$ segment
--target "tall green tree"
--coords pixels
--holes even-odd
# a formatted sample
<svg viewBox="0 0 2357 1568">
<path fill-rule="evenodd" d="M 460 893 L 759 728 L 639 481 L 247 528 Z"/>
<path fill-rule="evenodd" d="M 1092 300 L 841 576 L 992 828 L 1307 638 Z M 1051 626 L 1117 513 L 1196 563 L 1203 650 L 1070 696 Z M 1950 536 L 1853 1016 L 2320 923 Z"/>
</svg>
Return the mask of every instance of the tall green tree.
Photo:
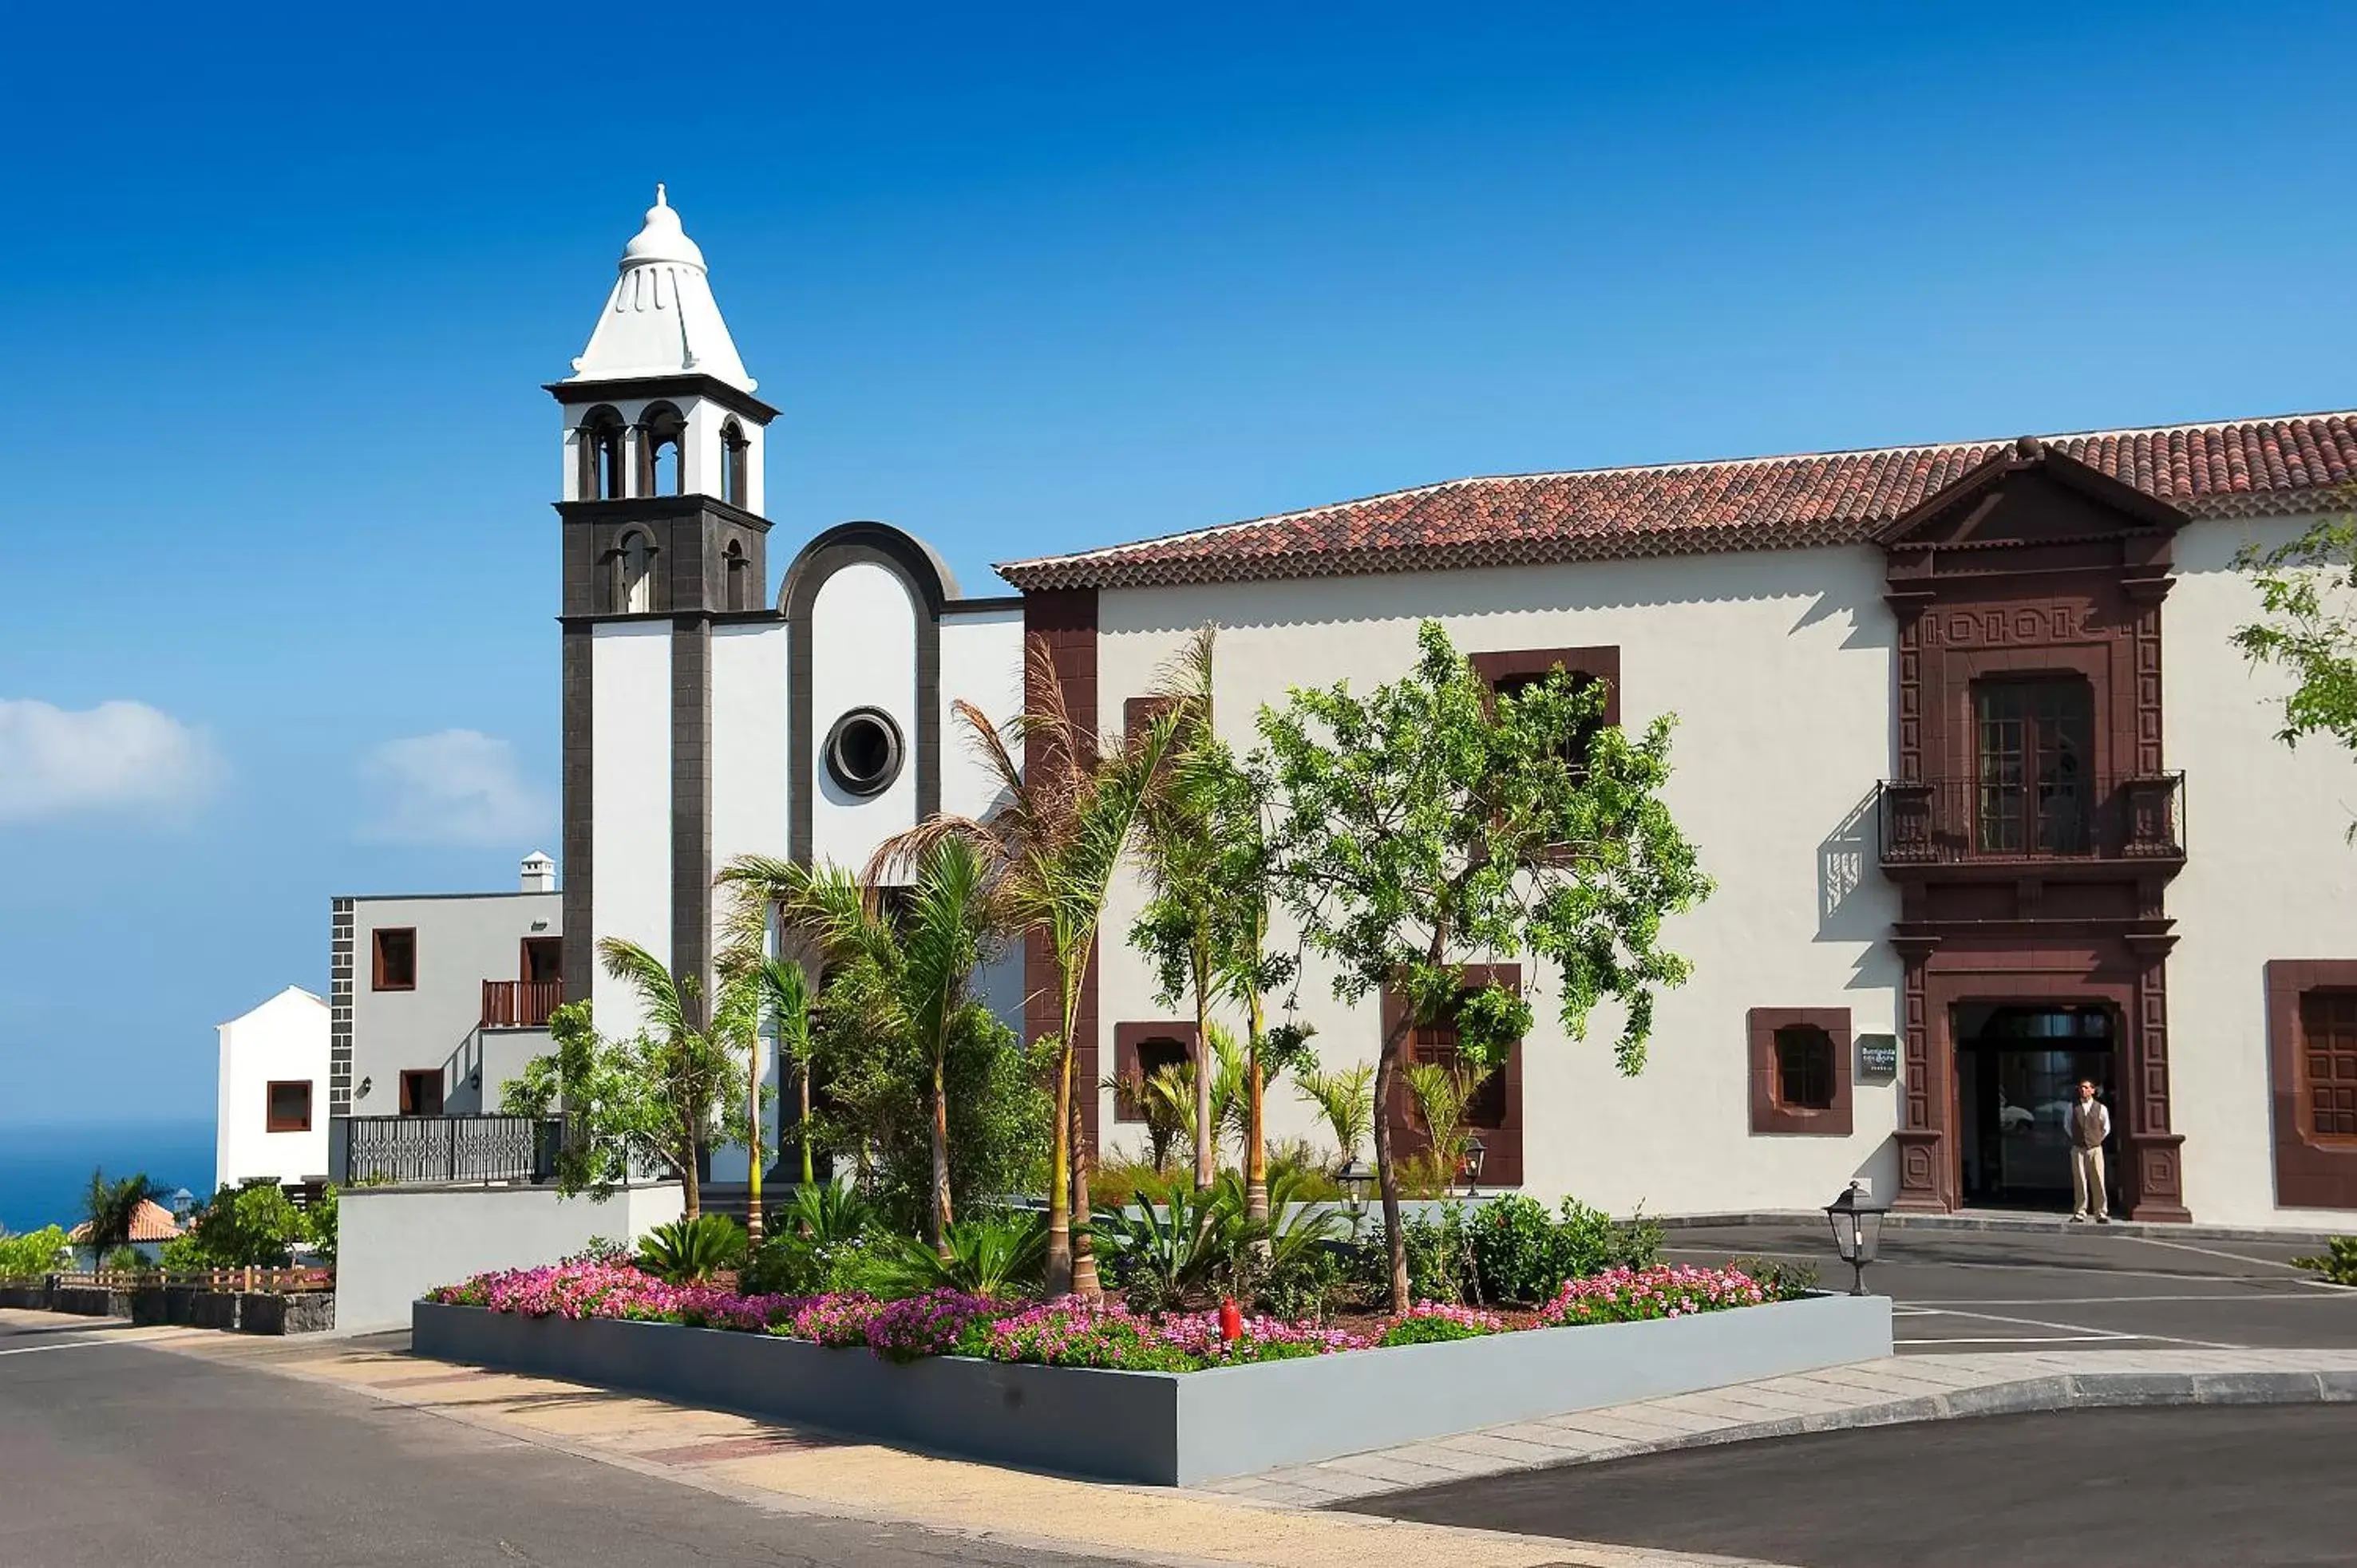
<svg viewBox="0 0 2357 1568">
<path fill-rule="evenodd" d="M 1088 1150 L 1082 1107 L 1075 1079 L 1077 1022 L 1088 961 L 1096 942 L 1113 878 L 1139 832 L 1173 745 L 1178 715 L 1162 711 L 1115 746 L 1103 745 L 1092 725 L 1072 714 L 1049 646 L 1035 635 L 1026 648 L 1026 710 L 1002 726 L 963 701 L 952 709 L 996 789 L 996 804 L 981 821 L 943 815 L 886 846 L 886 854 L 909 858 L 942 837 L 964 838 L 981 848 L 1014 928 L 1042 936 L 1049 954 L 1060 1012 L 1052 1080 L 1056 1107 L 1050 1158 L 1046 1283 L 1050 1294 L 1102 1295 L 1090 1236 L 1087 1186 Z"/>
<path fill-rule="evenodd" d="M 2273 549 L 2247 548 L 2237 556 L 2237 566 L 2253 574 L 2261 596 L 2261 618 L 2235 630 L 2232 641 L 2252 662 L 2282 668 L 2295 683 L 2284 699 L 2278 738 L 2289 746 L 2312 735 L 2325 735 L 2346 750 L 2357 753 L 2357 517 L 2345 515 L 2319 521 L 2295 540 Z"/>
<path fill-rule="evenodd" d="M 974 839 L 941 834 L 921 844 L 911 855 L 914 882 L 887 904 L 876 876 L 863 880 L 838 867 L 813 867 L 757 856 L 740 858 L 721 874 L 747 897 L 779 909 L 788 927 L 808 934 L 833 963 L 867 970 L 868 1027 L 921 1060 L 930 1079 L 927 1093 L 931 1165 L 927 1238 L 944 1257 L 954 1216 L 951 1175 L 949 1082 L 951 1049 L 962 1018 L 972 1004 L 974 973 L 1000 946 L 1006 918 L 998 889 Z"/>
<path fill-rule="evenodd" d="M 759 957 L 757 949 L 755 983 L 762 1011 L 770 1020 L 782 1079 L 790 1069 L 796 1099 L 800 1182 L 806 1187 L 815 1181 L 814 1129 L 812 1076 L 816 1054 L 811 1017 L 816 1001 L 802 962 L 792 957 Z"/>
<path fill-rule="evenodd" d="M 1355 1003 L 1390 985 L 1405 1000 L 1377 1054 L 1373 1125 L 1395 1310 L 1409 1305 L 1410 1286 L 1389 1117 L 1405 1041 L 1416 1024 L 1452 1021 L 1469 1068 L 1496 1067 L 1532 1022 L 1529 1003 L 1501 986 L 1465 987 L 1459 965 L 1485 955 L 1531 955 L 1554 972 L 1563 1028 L 1577 1039 L 1599 1002 L 1616 1001 L 1625 1019 L 1615 1054 L 1624 1074 L 1641 1070 L 1658 991 L 1685 980 L 1689 962 L 1661 944 L 1663 919 L 1706 898 L 1712 886 L 1659 793 L 1669 777 L 1670 718 L 1658 718 L 1639 739 L 1598 725 L 1605 693 L 1578 687 L 1562 669 L 1520 692 L 1494 694 L 1434 622 L 1418 629 L 1416 663 L 1407 675 L 1361 698 L 1346 685 L 1292 692 L 1285 707 L 1263 711 L 1259 725 L 1282 803 L 1279 887 L 1308 945 L 1335 962 L 1337 999 Z"/>
<path fill-rule="evenodd" d="M 84 1221 L 75 1244 L 91 1249 L 93 1269 L 112 1251 L 129 1244 L 135 1221 L 140 1208 L 158 1196 L 158 1190 L 145 1173 L 111 1180 L 94 1167 L 84 1198 Z"/>
<path fill-rule="evenodd" d="M 648 950 L 623 939 L 600 939 L 597 950 L 608 973 L 634 991 L 645 1026 L 629 1040 L 608 1040 L 595 1030 L 587 1001 L 566 1004 L 549 1021 L 554 1050 L 527 1063 L 522 1074 L 502 1091 L 503 1112 L 544 1117 L 561 1106 L 572 1127 L 557 1165 L 561 1190 L 607 1196 L 640 1168 L 660 1169 L 683 1184 L 686 1217 L 701 1215 L 700 1157 L 716 1144 L 735 1144 L 744 1132 L 725 1109 L 739 1080 L 738 1053 L 752 1051 L 758 993 L 748 983 L 723 983 L 705 1018 L 696 977 L 674 973 Z"/>
</svg>

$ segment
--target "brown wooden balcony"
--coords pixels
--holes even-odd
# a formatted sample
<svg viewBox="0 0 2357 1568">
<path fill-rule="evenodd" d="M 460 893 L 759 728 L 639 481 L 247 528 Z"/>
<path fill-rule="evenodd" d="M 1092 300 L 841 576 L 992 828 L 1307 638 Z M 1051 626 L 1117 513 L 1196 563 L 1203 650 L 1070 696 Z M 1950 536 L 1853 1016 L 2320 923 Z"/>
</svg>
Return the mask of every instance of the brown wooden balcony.
<svg viewBox="0 0 2357 1568">
<path fill-rule="evenodd" d="M 564 1002 L 562 982 L 492 981 L 482 981 L 480 1026 L 486 1028 L 545 1028 L 554 1011 Z"/>
<path fill-rule="evenodd" d="M 1985 779 L 1884 781 L 1876 792 L 1882 865 L 1894 871 L 1915 867 L 2005 864 L 2181 864 L 2186 855 L 2184 775 L 2179 772 L 2105 779 L 2088 776 L 2038 779 Z"/>
</svg>

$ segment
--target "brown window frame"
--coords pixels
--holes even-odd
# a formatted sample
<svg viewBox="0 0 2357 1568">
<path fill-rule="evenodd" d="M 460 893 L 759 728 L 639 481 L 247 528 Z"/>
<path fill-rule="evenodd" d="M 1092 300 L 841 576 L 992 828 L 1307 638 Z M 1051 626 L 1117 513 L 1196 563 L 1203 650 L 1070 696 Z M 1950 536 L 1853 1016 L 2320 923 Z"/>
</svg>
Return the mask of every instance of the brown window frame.
<svg viewBox="0 0 2357 1568">
<path fill-rule="evenodd" d="M 1484 1147 L 1479 1186 L 1484 1188 L 1521 1187 L 1526 1178 L 1523 1093 L 1524 1040 L 1511 1044 L 1497 1076 L 1501 1109 L 1499 1123 L 1468 1122 L 1481 1135 Z M 1403 1073 L 1395 1074 L 1392 1102 L 1382 1110 L 1391 1122 L 1394 1159 L 1404 1160 L 1426 1153 L 1431 1145 Z M 1458 966 L 1465 991 L 1499 984 L 1519 996 L 1523 987 L 1519 964 Z M 1409 1001 L 1404 993 L 1388 983 L 1382 989 L 1379 1014 L 1382 1038 L 1388 1038 L 1406 1015 Z M 1417 1030 L 1411 1028 L 1402 1044 L 1401 1066 L 1416 1059 Z"/>
<path fill-rule="evenodd" d="M 2306 1044 L 2302 1015 L 2302 1001 L 2311 992 L 2357 990 L 2357 961 L 2270 961 L 2264 969 L 2274 1153 L 2275 1200 L 2280 1208 L 2357 1209 L 2357 1145 L 2336 1138 L 2318 1138 L 2303 1111 L 2302 1089 L 2307 1078 L 2300 1059 Z"/>
<path fill-rule="evenodd" d="M 1198 1049 L 1196 1026 L 1192 1021 L 1115 1023 L 1114 1028 L 1114 1082 L 1125 1083 L 1140 1073 L 1142 1045 L 1166 1040 L 1180 1046 L 1186 1059 L 1192 1059 Z M 1114 1120 L 1118 1123 L 1141 1124 L 1146 1120 L 1143 1108 L 1129 1094 L 1116 1088 L 1114 1097 Z"/>
<path fill-rule="evenodd" d="M 417 962 L 416 929 L 412 928 L 379 928 L 371 930 L 371 989 L 380 992 L 404 992 L 416 990 Z M 384 943 L 387 937 L 404 937 L 408 942 L 408 978 L 404 983 L 388 981 Z"/>
<path fill-rule="evenodd" d="M 308 1133 L 312 1127 L 315 1090 L 314 1079 L 268 1080 L 265 1090 L 265 1133 Z M 302 1111 L 299 1121 L 280 1116 L 276 1099 L 281 1090 L 299 1089 L 303 1094 Z"/>
<path fill-rule="evenodd" d="M 2302 1137 L 2321 1147 L 2357 1151 L 2357 1125 L 2349 1130 L 2329 1129 L 2319 1124 L 2315 1063 L 2319 1055 L 2344 1055 L 2345 1051 L 2319 1052 L 2312 1034 L 2310 1012 L 2320 1002 L 2342 1000 L 2357 1004 L 2357 987 L 2324 985 L 2308 988 L 2299 994 L 2299 1038 L 2293 1063 L 2297 1123 Z M 2353 1113 L 2336 1111 L 2335 1115 Z"/>
<path fill-rule="evenodd" d="M 1617 728 L 1621 723 L 1621 650 L 1618 645 L 1594 647 L 1497 650 L 1472 653 L 1467 656 L 1477 674 L 1493 692 L 1502 682 L 1543 678 L 1560 665 L 1567 674 L 1605 683 L 1606 702 L 1600 723 Z"/>
<path fill-rule="evenodd" d="M 1850 1009 L 1755 1007 L 1747 1012 L 1750 1130 L 1754 1135 L 1849 1136 L 1853 1130 L 1854 1036 Z M 1779 1034 L 1800 1026 L 1821 1030 L 1830 1043 L 1832 1057 L 1832 1093 L 1830 1104 L 1820 1108 L 1792 1105 L 1782 1098 L 1781 1062 L 1777 1046 Z"/>
<path fill-rule="evenodd" d="M 447 1092 L 447 1076 L 443 1069 L 403 1069 L 399 1076 L 399 1114 L 404 1116 L 439 1117 L 444 1113 Z M 425 1112 L 414 1108 L 419 1098 L 415 1087 L 428 1080 L 433 1084 L 433 1110 Z"/>
<path fill-rule="evenodd" d="M 550 936 L 529 936 L 520 939 L 518 980 L 526 983 L 562 983 L 562 938 Z M 557 955 L 556 972 L 551 981 L 536 982 L 533 972 L 532 955 L 536 947 L 544 951 L 554 949 Z"/>
</svg>

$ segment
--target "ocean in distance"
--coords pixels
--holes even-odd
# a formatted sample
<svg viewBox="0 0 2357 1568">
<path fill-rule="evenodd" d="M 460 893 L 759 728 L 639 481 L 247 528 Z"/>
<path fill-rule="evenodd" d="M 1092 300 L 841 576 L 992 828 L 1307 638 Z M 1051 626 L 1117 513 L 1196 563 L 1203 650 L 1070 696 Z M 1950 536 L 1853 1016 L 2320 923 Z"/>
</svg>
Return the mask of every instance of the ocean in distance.
<svg viewBox="0 0 2357 1568">
<path fill-rule="evenodd" d="M 215 1130 L 211 1120 L 89 1124 L 0 1124 L 0 1230 L 21 1233 L 51 1223 L 70 1228 L 82 1218 L 83 1200 L 94 1165 L 112 1178 L 145 1172 L 166 1193 L 183 1186 L 200 1199 L 210 1196 L 214 1187 Z"/>
</svg>

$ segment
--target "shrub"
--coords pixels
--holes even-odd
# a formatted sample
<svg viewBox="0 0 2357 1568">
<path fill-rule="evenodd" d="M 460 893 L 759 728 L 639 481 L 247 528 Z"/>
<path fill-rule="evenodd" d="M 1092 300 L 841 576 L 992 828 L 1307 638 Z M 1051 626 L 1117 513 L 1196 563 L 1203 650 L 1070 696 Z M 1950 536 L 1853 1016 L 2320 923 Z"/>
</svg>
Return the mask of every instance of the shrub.
<svg viewBox="0 0 2357 1568">
<path fill-rule="evenodd" d="M 635 1256 L 634 1250 L 625 1242 L 600 1236 L 591 1236 L 579 1251 L 565 1255 L 560 1261 L 562 1265 L 593 1264 L 612 1266 L 630 1263 Z"/>
<path fill-rule="evenodd" d="M 1163 1206 L 1146 1205 L 1105 1216 L 1092 1224 L 1097 1244 L 1110 1272 L 1135 1310 L 1168 1310 L 1205 1293 L 1215 1277 L 1232 1267 L 1249 1240 L 1240 1207 L 1222 1188 L 1200 1193 L 1183 1187 L 1172 1189 Z"/>
<path fill-rule="evenodd" d="M 879 1283 L 876 1243 L 879 1236 L 875 1208 L 856 1190 L 829 1183 L 799 1185 L 768 1218 L 769 1233 L 758 1253 L 746 1263 L 739 1283 L 749 1291 L 814 1294 L 826 1292 L 864 1292 Z"/>
<path fill-rule="evenodd" d="M 336 1262 L 339 1228 L 339 1190 L 335 1185 L 328 1183 L 304 1213 L 305 1228 L 314 1254 L 321 1262 L 331 1266 Z"/>
<path fill-rule="evenodd" d="M 1536 1303 L 1548 1299 L 1566 1277 L 1567 1238 L 1538 1202 L 1517 1193 L 1495 1198 L 1473 1212 L 1467 1226 L 1480 1299 L 1491 1302 Z"/>
<path fill-rule="evenodd" d="M 876 1251 L 876 1278 L 883 1294 L 907 1296 L 927 1292 L 951 1291 L 976 1296 L 1004 1297 L 1039 1282 L 1047 1243 L 1047 1219 L 1044 1212 L 1013 1211 L 952 1222 L 944 1237 L 950 1255 L 944 1258 L 919 1238 L 886 1237 Z"/>
<path fill-rule="evenodd" d="M 1507 1326 L 1505 1320 L 1493 1314 L 1450 1303 L 1418 1302 L 1395 1319 L 1376 1342 L 1381 1346 L 1389 1347 L 1463 1339 L 1503 1332 Z"/>
<path fill-rule="evenodd" d="M 2325 1254 L 2292 1259 L 2295 1265 L 2312 1271 L 2329 1282 L 2344 1285 L 2357 1285 L 2357 1236 L 2338 1236 L 2330 1238 Z"/>
<path fill-rule="evenodd" d="M 744 1261 L 748 1242 L 743 1229 L 726 1216 L 708 1213 L 656 1227 L 639 1241 L 638 1262 L 641 1271 L 673 1284 L 706 1280 L 719 1271 L 736 1268 Z"/>
<path fill-rule="evenodd" d="M 296 1245 L 311 1240 L 309 1222 L 276 1183 L 264 1178 L 235 1187 L 223 1185 L 199 1212 L 189 1235 L 166 1244 L 167 1267 L 184 1270 L 286 1266 Z"/>
<path fill-rule="evenodd" d="M 1471 1274 L 1462 1205 L 1451 1203 L 1439 1208 L 1437 1219 L 1412 1216 L 1404 1218 L 1402 1229 L 1413 1300 L 1458 1302 L 1465 1300 Z M 1388 1247 L 1383 1229 L 1380 1224 L 1352 1251 L 1355 1278 L 1370 1293 L 1387 1296 L 1390 1287 Z"/>
<path fill-rule="evenodd" d="M 0 1233 L 0 1278 L 39 1276 L 57 1270 L 61 1254 L 70 1246 L 67 1232 L 61 1228 L 51 1224 L 38 1230 L 22 1234 Z"/>
<path fill-rule="evenodd" d="M 1760 1283 L 1769 1301 L 1781 1301 L 1796 1299 L 1815 1289 L 1819 1282 L 1819 1270 L 1813 1264 L 1803 1262 L 1757 1257 L 1739 1257 L 1730 1260 L 1728 1268 L 1749 1277 Z"/>
<path fill-rule="evenodd" d="M 152 1272 L 157 1265 L 135 1246 L 125 1244 L 117 1247 L 107 1253 L 100 1266 L 106 1272 L 124 1273 L 139 1273 Z"/>
</svg>

